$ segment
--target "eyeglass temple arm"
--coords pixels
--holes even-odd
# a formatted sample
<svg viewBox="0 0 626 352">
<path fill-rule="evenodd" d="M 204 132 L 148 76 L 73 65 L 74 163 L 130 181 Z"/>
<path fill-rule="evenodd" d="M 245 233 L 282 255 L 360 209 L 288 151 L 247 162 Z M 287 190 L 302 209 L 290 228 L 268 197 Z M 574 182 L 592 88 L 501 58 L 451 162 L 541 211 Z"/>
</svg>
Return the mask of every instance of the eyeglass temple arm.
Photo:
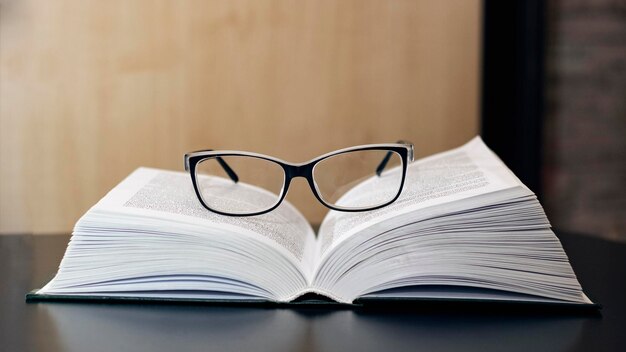
<svg viewBox="0 0 626 352">
<path fill-rule="evenodd" d="M 236 183 L 240 180 L 239 179 L 238 175 L 232 169 L 221 157 L 216 157 L 216 159 L 221 166 L 231 179 L 231 180 Z"/>
<path fill-rule="evenodd" d="M 215 158 L 220 165 L 224 170 L 231 180 L 236 183 L 240 180 L 238 176 L 234 171 L 226 162 L 223 158 L 218 156 L 219 157 L 215 157 Z M 205 150 L 197 151 L 198 152 L 213 151 L 213 149 L 209 149 Z M 187 170 L 188 166 L 186 163 L 185 167 Z"/>
<path fill-rule="evenodd" d="M 376 169 L 376 175 L 379 176 L 381 175 L 389 161 L 391 157 L 393 152 L 389 151 L 385 156 L 379 165 Z M 395 143 L 404 144 L 408 144 L 412 145 L 412 143 L 402 140 L 400 140 Z"/>
</svg>

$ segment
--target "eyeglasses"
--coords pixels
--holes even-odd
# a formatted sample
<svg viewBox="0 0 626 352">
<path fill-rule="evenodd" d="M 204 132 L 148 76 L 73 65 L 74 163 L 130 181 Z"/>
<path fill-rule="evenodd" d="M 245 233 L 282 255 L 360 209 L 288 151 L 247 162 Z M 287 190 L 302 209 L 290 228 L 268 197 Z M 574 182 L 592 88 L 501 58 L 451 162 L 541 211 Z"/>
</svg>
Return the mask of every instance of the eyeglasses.
<svg viewBox="0 0 626 352">
<path fill-rule="evenodd" d="M 208 210 L 222 215 L 235 216 L 251 216 L 264 214 L 278 207 L 285 197 L 292 179 L 296 177 L 305 177 L 315 197 L 328 208 L 339 211 L 354 212 L 373 210 L 386 206 L 394 202 L 401 194 L 408 164 L 413 160 L 413 144 L 402 141 L 393 144 L 374 144 L 351 147 L 328 153 L 304 163 L 289 163 L 273 157 L 249 152 L 225 150 L 204 150 L 188 153 L 184 155 L 185 170 L 190 172 L 193 186 L 200 203 Z"/>
</svg>

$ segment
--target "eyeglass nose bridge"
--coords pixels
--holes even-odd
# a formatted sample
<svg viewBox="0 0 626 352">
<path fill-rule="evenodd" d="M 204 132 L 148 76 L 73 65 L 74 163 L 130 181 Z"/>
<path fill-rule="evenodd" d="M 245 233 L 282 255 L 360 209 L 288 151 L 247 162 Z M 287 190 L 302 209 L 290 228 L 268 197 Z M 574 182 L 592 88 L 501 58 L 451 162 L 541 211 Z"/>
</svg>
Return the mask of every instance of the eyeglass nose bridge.
<svg viewBox="0 0 626 352">
<path fill-rule="evenodd" d="M 291 164 L 287 164 L 283 165 L 286 174 L 285 185 L 286 189 L 288 189 L 292 179 L 299 177 L 305 178 L 310 187 L 314 194 L 318 199 L 320 198 L 317 192 L 314 180 L 313 179 L 313 170 L 315 163 L 310 163 L 306 164 L 297 164 L 295 165 Z"/>
<path fill-rule="evenodd" d="M 287 181 L 297 177 L 302 177 L 312 181 L 313 164 L 305 164 L 303 165 L 284 165 Z"/>
</svg>

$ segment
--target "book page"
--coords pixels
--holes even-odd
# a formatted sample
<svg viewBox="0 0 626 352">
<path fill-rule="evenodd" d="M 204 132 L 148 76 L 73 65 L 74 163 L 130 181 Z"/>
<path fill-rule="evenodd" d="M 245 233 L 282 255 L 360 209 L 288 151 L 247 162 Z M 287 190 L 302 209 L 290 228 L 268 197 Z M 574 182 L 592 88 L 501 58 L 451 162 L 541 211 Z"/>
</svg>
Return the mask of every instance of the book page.
<svg viewBox="0 0 626 352">
<path fill-rule="evenodd" d="M 285 201 L 273 211 L 259 216 L 241 217 L 221 216 L 202 207 L 193 189 L 190 176 L 186 173 L 144 168 L 139 168 L 118 185 L 93 208 L 97 211 L 113 211 L 152 217 L 180 222 L 181 227 L 192 225 L 216 229 L 226 233 L 240 233 L 247 236 L 252 236 L 269 244 L 298 264 L 301 269 L 306 270 L 306 275 L 312 268 L 311 264 L 315 245 L 315 234 L 307 221 L 292 205 Z M 249 193 L 254 195 L 253 188 Z"/>
<path fill-rule="evenodd" d="M 331 211 L 321 224 L 318 242 L 318 258 L 322 257 L 340 242 L 351 235 L 383 221 L 400 215 L 478 195 L 516 186 L 524 186 L 483 142 L 478 136 L 471 141 L 459 148 L 418 160 L 409 165 L 402 194 L 394 203 L 383 208 L 372 211 L 353 213 Z M 372 197 L 372 203 L 376 204 L 376 193 L 388 193 L 379 189 L 387 184 L 379 181 L 374 176 L 355 187 L 345 194 L 341 202 L 347 204 L 351 202 L 364 203 L 357 198 Z M 399 167 L 388 172 L 402 172 Z"/>
</svg>

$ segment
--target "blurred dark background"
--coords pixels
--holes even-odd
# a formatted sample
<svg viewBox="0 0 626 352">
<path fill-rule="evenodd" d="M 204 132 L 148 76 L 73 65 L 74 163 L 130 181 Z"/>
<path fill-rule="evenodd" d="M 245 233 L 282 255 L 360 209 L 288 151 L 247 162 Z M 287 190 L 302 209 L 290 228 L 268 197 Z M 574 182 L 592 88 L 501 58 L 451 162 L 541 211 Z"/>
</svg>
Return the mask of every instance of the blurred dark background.
<svg viewBox="0 0 626 352">
<path fill-rule="evenodd" d="M 626 242 L 626 2 L 617 0 L 541 1 L 488 1 L 484 2 L 481 130 L 485 140 L 527 185 L 538 194 L 554 227 L 560 230 L 589 234 Z"/>
</svg>

